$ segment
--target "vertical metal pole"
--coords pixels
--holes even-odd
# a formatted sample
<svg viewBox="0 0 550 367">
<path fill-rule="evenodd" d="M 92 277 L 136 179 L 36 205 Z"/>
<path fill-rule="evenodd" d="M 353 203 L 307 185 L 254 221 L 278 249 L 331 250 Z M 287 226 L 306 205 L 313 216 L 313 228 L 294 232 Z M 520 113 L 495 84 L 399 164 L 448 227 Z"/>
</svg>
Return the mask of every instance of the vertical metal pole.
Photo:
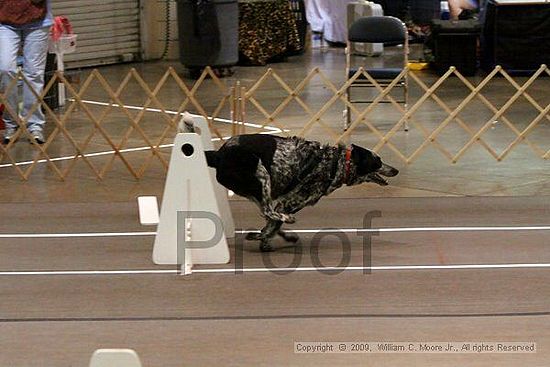
<svg viewBox="0 0 550 367">
<path fill-rule="evenodd" d="M 241 115 L 242 119 L 241 126 L 241 132 L 242 134 L 246 133 L 246 128 L 245 124 L 246 118 L 246 88 L 242 86 L 241 91 Z"/>
<path fill-rule="evenodd" d="M 232 136 L 235 135 L 237 121 L 238 118 L 236 108 L 236 90 L 235 86 L 230 87 L 229 96 L 230 115 L 232 126 Z"/>
</svg>

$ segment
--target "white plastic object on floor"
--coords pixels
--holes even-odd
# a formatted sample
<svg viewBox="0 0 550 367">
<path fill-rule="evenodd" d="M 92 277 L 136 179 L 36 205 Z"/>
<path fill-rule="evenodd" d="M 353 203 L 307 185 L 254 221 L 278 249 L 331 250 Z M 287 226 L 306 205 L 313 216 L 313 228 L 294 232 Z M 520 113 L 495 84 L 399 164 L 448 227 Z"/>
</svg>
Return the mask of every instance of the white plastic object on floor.
<svg viewBox="0 0 550 367">
<path fill-rule="evenodd" d="M 92 355 L 89 367 L 142 367 L 139 357 L 135 351 L 130 349 L 98 349 Z"/>
<path fill-rule="evenodd" d="M 190 274 L 193 264 L 224 264 L 229 262 L 230 256 L 226 238 L 224 234 L 225 229 L 220 227 L 223 223 L 220 207 L 216 193 L 215 183 L 212 179 L 210 169 L 207 165 L 201 138 L 197 133 L 178 133 L 175 138 L 163 195 L 159 221 L 153 249 L 153 261 L 157 264 L 164 264 L 181 265 L 183 274 Z M 215 217 L 219 222 L 193 214 L 194 218 L 188 218 L 182 223 L 178 223 L 178 213 L 204 213 Z M 189 248 L 188 240 L 204 243 L 209 242 L 212 238 L 216 238 L 216 243 L 207 247 L 199 247 Z M 217 240 L 218 230 L 222 232 Z"/>
<path fill-rule="evenodd" d="M 142 196 L 138 198 L 139 217 L 141 225 L 157 225 L 159 222 L 159 213 L 157 197 L 155 196 Z"/>
</svg>

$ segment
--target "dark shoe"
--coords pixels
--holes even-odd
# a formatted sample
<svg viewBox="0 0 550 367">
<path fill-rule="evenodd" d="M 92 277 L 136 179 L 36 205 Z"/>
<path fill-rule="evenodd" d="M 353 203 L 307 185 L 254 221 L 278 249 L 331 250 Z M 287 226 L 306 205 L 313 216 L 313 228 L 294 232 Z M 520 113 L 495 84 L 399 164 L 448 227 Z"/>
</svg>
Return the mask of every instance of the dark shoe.
<svg viewBox="0 0 550 367">
<path fill-rule="evenodd" d="M 9 144 L 14 138 L 15 135 L 17 131 L 17 128 L 10 127 L 6 127 L 5 131 L 4 132 L 3 142 L 1 142 L 5 145 Z"/>
<path fill-rule="evenodd" d="M 32 143 L 34 143 L 40 145 L 44 144 L 45 140 L 42 131 L 36 130 L 37 131 L 32 131 L 30 132 L 31 136 L 31 139 L 28 140 Z"/>
</svg>

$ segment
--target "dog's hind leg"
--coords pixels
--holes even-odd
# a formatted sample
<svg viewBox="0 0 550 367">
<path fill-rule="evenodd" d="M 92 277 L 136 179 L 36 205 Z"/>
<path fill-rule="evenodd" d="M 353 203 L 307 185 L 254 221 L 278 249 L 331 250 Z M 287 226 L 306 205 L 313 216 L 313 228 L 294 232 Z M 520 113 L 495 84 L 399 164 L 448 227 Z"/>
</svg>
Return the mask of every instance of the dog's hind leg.
<svg viewBox="0 0 550 367">
<path fill-rule="evenodd" d="M 279 221 L 287 223 L 294 223 L 296 218 L 292 215 L 283 213 L 276 211 L 274 207 L 274 203 L 271 196 L 271 181 L 269 173 L 265 167 L 260 161 L 258 165 L 256 173 L 256 177 L 262 185 L 262 199 L 260 205 L 263 214 L 268 220 Z"/>
<path fill-rule="evenodd" d="M 268 219 L 265 227 L 261 231 L 260 233 L 249 233 L 245 236 L 247 240 L 260 240 L 260 250 L 263 252 L 271 251 L 272 249 L 271 244 L 270 246 L 270 241 L 276 234 L 281 232 L 280 229 L 283 223 L 282 221 L 279 221 Z"/>
</svg>

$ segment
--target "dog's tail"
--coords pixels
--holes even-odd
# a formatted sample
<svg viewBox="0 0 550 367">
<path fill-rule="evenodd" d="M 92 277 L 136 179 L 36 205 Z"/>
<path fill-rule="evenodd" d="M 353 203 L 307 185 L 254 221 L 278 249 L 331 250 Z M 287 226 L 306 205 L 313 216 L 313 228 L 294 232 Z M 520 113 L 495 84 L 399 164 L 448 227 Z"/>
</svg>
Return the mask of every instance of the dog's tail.
<svg viewBox="0 0 550 367">
<path fill-rule="evenodd" d="M 186 112 L 184 112 L 180 121 L 178 125 L 178 132 L 187 133 L 192 133 L 196 132 L 195 129 L 194 124 L 193 117 L 190 113 Z"/>
<path fill-rule="evenodd" d="M 217 151 L 212 151 L 206 151 L 205 152 L 207 163 L 208 166 L 213 168 L 217 168 L 219 159 L 218 160 L 218 155 Z"/>
</svg>

